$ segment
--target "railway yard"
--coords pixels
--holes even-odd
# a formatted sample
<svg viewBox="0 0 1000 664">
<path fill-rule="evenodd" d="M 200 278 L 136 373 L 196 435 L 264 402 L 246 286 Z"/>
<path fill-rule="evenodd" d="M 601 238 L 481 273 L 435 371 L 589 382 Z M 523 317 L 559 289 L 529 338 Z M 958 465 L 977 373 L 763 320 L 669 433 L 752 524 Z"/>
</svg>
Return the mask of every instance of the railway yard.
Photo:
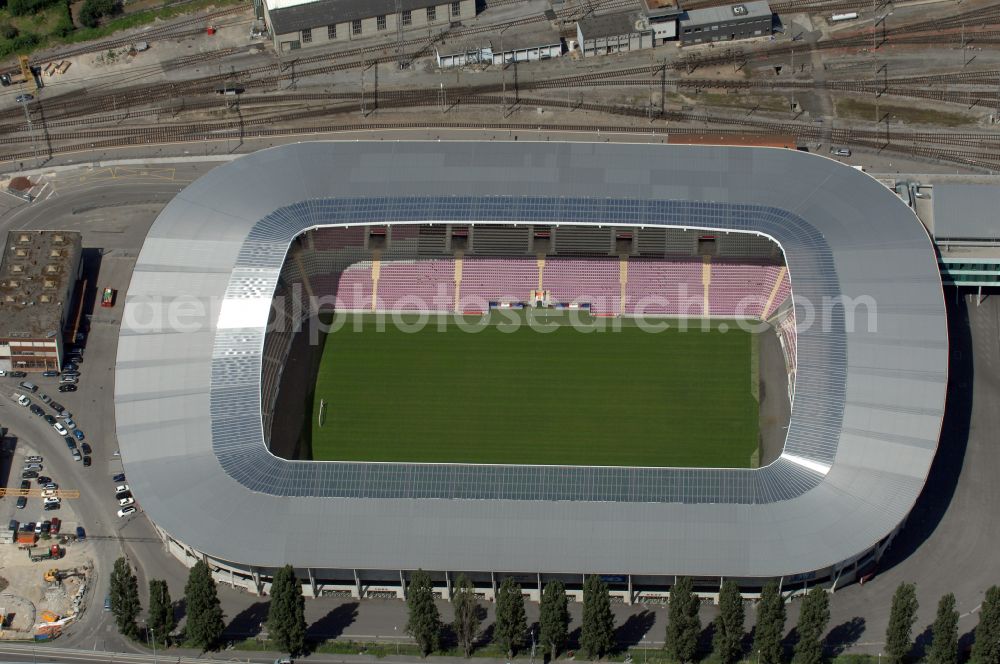
<svg viewBox="0 0 1000 664">
<path fill-rule="evenodd" d="M 19 88 L 5 88 L 0 96 L 0 162 L 41 165 L 58 155 L 109 148 L 211 141 L 237 141 L 369 129 L 442 127 L 497 130 L 600 131 L 653 135 L 670 142 L 706 142 L 706 136 L 827 151 L 844 147 L 952 165 L 973 173 L 1000 169 L 1000 6 L 983 0 L 880 3 L 845 1 L 774 2 L 775 36 L 699 45 L 669 43 L 642 50 L 584 58 L 578 49 L 543 61 L 439 69 L 434 49 L 539 27 L 556 29 L 565 37 L 580 18 L 630 8 L 637 0 L 571 0 L 553 5 L 541 0 L 492 0 L 473 19 L 434 30 L 415 30 L 391 37 L 278 53 L 268 41 L 251 40 L 252 7 L 241 4 L 190 16 L 103 42 L 58 51 L 50 57 L 73 58 L 77 65 L 22 104 L 15 101 Z M 830 17 L 845 10 L 858 13 L 855 20 L 834 23 Z M 127 53 L 139 38 L 150 44 L 148 52 Z M 205 36 L 205 25 L 218 26 L 219 38 Z M 689 7 L 717 5 L 713 0 L 694 0 Z"/>
</svg>

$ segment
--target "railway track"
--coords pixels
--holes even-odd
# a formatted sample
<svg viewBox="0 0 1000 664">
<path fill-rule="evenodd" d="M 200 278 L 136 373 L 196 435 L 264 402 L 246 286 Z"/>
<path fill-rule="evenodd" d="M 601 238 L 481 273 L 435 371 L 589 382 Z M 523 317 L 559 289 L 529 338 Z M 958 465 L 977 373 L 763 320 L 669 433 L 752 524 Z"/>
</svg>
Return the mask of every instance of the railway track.
<svg viewBox="0 0 1000 664">
<path fill-rule="evenodd" d="M 734 127 L 736 132 L 769 135 L 796 135 L 803 139 L 823 140 L 825 134 L 838 143 L 883 149 L 992 170 L 1000 169 L 1000 155 L 996 148 L 996 136 L 989 134 L 960 134 L 917 132 L 896 133 L 891 141 L 879 130 L 837 129 L 825 130 L 810 123 L 783 122 L 669 111 L 659 117 L 669 121 L 703 124 L 705 128 L 688 131 L 716 132 L 715 126 Z M 202 123 L 92 130 L 49 135 L 50 144 L 85 139 L 89 143 L 53 148 L 58 153 L 82 149 L 232 138 L 248 138 L 334 131 L 345 125 L 308 125 L 291 128 L 274 128 L 276 122 L 294 122 L 356 112 L 358 107 L 354 103 L 337 107 L 324 107 L 274 115 L 265 115 L 240 122 Z M 633 107 L 522 97 L 521 105 L 592 111 L 635 118 L 648 116 L 647 109 Z M 421 105 L 432 106 L 438 103 L 433 90 L 393 94 L 379 100 L 379 108 L 410 108 Z M 472 95 L 458 100 L 461 105 L 500 105 L 503 100 L 495 95 Z M 19 144 L 24 142 L 24 137 L 7 137 L 0 144 Z M 919 145 L 920 142 L 942 142 L 950 147 Z M 630 131 L 645 133 L 656 130 L 633 126 Z M 0 159 L 15 160 L 26 152 L 17 152 Z M 952 148 L 957 145 L 980 149 L 958 150 Z M 462 125 L 480 127 L 501 125 Z M 535 128 L 535 123 L 524 127 Z M 413 126 L 426 126 L 425 122 Z M 365 124 L 359 127 L 375 127 Z"/>
</svg>

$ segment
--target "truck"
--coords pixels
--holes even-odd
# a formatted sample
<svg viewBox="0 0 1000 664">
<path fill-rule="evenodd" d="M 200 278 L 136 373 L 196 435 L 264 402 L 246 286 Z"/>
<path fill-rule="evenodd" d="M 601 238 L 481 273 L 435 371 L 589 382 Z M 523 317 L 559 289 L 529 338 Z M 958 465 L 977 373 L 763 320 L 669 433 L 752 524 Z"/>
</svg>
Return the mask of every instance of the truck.
<svg viewBox="0 0 1000 664">
<path fill-rule="evenodd" d="M 32 562 L 38 562 L 43 560 L 56 559 L 62 556 L 62 551 L 58 545 L 52 545 L 48 547 L 38 546 L 29 548 L 28 553 L 29 557 Z"/>
<path fill-rule="evenodd" d="M 19 532 L 17 536 L 17 543 L 20 548 L 26 548 L 33 547 L 37 541 L 38 536 L 32 531 L 30 532 Z"/>
</svg>

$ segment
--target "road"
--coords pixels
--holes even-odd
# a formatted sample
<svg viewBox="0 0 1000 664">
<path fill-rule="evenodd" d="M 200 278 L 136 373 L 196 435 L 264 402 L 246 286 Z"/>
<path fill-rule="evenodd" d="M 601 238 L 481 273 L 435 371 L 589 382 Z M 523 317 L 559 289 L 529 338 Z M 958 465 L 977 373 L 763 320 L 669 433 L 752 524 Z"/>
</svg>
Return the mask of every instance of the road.
<svg viewBox="0 0 1000 664">
<path fill-rule="evenodd" d="M 1000 457 L 992 443 L 992 433 L 1000 429 L 1000 374 L 1000 303 L 988 298 L 982 306 L 952 305 L 952 385 L 940 451 L 928 487 L 873 583 L 846 587 L 832 596 L 830 645 L 833 651 L 878 653 L 882 646 L 892 591 L 900 581 L 917 581 L 921 607 L 915 632 L 920 635 L 933 618 L 937 599 L 945 592 L 956 592 L 966 646 L 984 589 L 1000 577 L 1000 559 L 994 554 L 1000 544 L 1000 524 L 991 516 L 1000 499 L 1000 488 L 993 479 L 1000 474 Z M 117 334 L 116 309 L 95 311 L 84 364 L 80 391 L 60 399 L 75 414 L 95 450 L 95 463 L 88 473 L 57 452 L 62 444 L 38 419 L 0 398 L 0 420 L 21 438 L 53 453 L 54 472 L 80 479 L 81 498 L 75 506 L 89 533 L 121 535 L 121 540 L 94 542 L 95 551 L 102 551 L 95 591 L 102 597 L 111 560 L 124 552 L 137 567 L 143 597 L 149 578 L 166 578 L 173 598 L 182 597 L 187 569 L 163 549 L 148 521 L 141 514 L 123 521 L 117 521 L 108 478 L 122 467 L 114 455 L 113 364 Z M 96 284 L 126 290 L 137 251 L 158 210 L 183 186 L 212 167 L 212 163 L 181 163 L 68 171 L 51 176 L 44 198 L 30 205 L 8 196 L 0 198 L 0 232 L 17 228 L 63 228 L 83 231 L 88 268 L 96 273 Z M 323 597 L 307 602 L 307 617 L 312 635 L 367 640 L 404 639 L 405 604 L 390 600 L 347 601 Z M 58 645 L 133 653 L 141 649 L 116 635 L 107 612 L 89 610 L 80 623 L 70 628 Z M 266 600 L 219 586 L 231 638 L 257 634 L 268 609 Z M 661 644 L 665 628 L 664 608 L 615 606 L 623 642 Z M 789 628 L 797 617 L 798 601 L 789 605 Z M 702 608 L 704 625 L 713 617 L 713 607 Z M 442 603 L 442 615 L 448 620 L 451 610 Z"/>
</svg>

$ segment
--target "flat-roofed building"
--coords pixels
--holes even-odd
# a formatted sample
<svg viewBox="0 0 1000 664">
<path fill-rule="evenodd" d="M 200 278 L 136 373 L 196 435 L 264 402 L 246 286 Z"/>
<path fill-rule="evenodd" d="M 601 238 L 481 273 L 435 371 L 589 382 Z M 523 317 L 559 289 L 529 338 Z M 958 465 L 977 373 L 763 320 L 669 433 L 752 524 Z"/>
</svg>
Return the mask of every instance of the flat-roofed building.
<svg viewBox="0 0 1000 664">
<path fill-rule="evenodd" d="M 334 42 L 340 42 L 382 36 L 396 36 L 397 21 L 404 30 L 439 26 L 444 29 L 451 23 L 474 17 L 476 13 L 475 0 L 399 0 L 398 5 L 396 0 L 264 0 L 264 14 L 276 49 L 287 51 Z"/>
<path fill-rule="evenodd" d="M 63 348 L 63 338 L 71 308 L 75 285 L 80 275 L 82 242 L 80 233 L 61 231 L 22 231 L 8 231 L 0 266 L 0 370 L 42 371 L 60 368 Z"/>
<path fill-rule="evenodd" d="M 652 47 L 654 38 L 648 19 L 636 12 L 594 16 L 577 22 L 577 36 L 579 47 L 585 57 L 629 51 Z"/>
<path fill-rule="evenodd" d="M 434 48 L 438 66 L 444 68 L 466 66 L 480 64 L 494 64 L 537 61 L 561 56 L 563 51 L 562 39 L 554 28 L 550 26 L 536 29 L 512 31 L 504 36 L 502 40 L 497 37 L 486 38 L 479 41 L 453 42 L 444 41 Z"/>
<path fill-rule="evenodd" d="M 773 14 L 767 0 L 754 0 L 749 2 L 685 11 L 679 18 L 680 39 L 682 43 L 690 44 L 735 40 L 772 35 Z"/>
</svg>

